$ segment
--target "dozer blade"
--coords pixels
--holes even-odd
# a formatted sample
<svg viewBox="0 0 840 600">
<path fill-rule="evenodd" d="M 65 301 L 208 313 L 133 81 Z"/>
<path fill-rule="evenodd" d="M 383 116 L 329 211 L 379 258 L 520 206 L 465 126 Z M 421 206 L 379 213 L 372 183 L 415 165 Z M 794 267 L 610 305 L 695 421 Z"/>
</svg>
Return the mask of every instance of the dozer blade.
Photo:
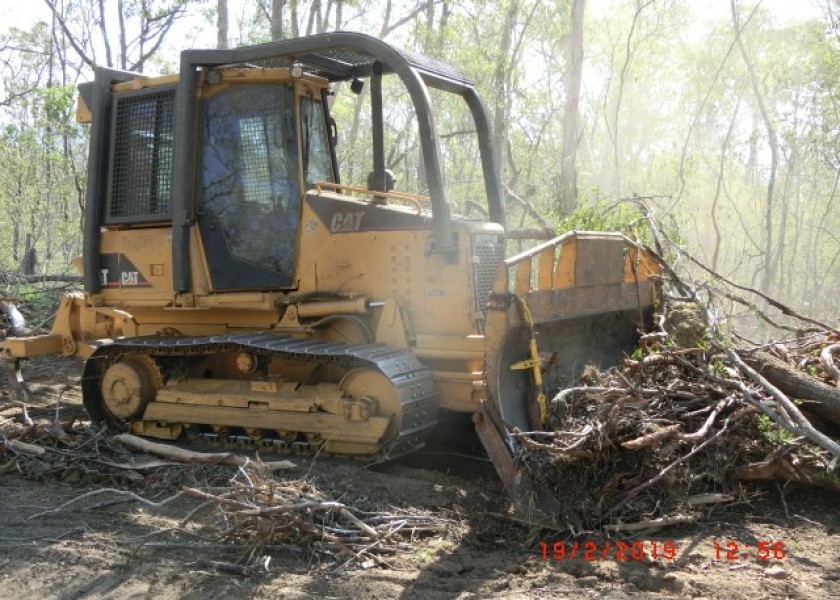
<svg viewBox="0 0 840 600">
<path fill-rule="evenodd" d="M 498 269 L 488 309 L 485 333 L 485 365 L 489 403 L 476 414 L 476 428 L 521 517 L 534 524 L 561 529 L 568 520 L 562 513 L 562 500 L 533 482 L 517 458 L 519 447 L 513 432 L 541 431 L 546 423 L 550 399 L 563 389 L 578 385 L 584 367 L 590 365 L 600 370 L 618 364 L 636 346 L 640 332 L 649 327 L 658 293 L 654 280 L 659 273 L 658 265 L 638 246 L 620 234 L 572 231 L 504 261 Z"/>
<path fill-rule="evenodd" d="M 560 501 L 544 487 L 534 485 L 525 471 L 517 466 L 515 459 L 516 447 L 514 438 L 510 436 L 496 408 L 484 401 L 480 405 L 478 412 L 473 415 L 473 421 L 477 432 L 510 498 L 519 517 L 528 523 L 552 529 L 562 529 L 563 526 L 559 519 L 561 508 Z"/>
</svg>

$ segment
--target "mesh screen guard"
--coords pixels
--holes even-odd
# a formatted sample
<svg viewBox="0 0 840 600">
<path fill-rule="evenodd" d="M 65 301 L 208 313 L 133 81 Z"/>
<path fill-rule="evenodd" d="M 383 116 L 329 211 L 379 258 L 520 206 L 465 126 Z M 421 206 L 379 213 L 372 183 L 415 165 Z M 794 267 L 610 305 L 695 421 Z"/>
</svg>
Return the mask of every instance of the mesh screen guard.
<svg viewBox="0 0 840 600">
<path fill-rule="evenodd" d="M 106 222 L 119 222 L 156 221 L 168 218 L 171 208 L 171 198 L 175 89 L 128 95 L 116 98 L 112 126 L 112 155 L 106 217 Z"/>
</svg>

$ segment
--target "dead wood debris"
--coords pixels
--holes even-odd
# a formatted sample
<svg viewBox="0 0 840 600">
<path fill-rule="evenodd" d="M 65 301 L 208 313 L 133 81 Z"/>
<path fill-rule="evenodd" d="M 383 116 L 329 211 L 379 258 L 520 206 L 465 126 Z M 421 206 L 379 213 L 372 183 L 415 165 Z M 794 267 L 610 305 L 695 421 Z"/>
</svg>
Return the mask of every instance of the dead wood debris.
<svg viewBox="0 0 840 600">
<path fill-rule="evenodd" d="M 267 476 L 259 469 L 248 467 L 239 471 L 227 490 L 221 493 L 192 488 L 184 488 L 184 493 L 202 501 L 205 508 L 211 506 L 222 512 L 226 526 L 216 537 L 225 542 L 239 544 L 246 549 L 250 561 L 257 559 L 264 548 L 281 545 L 304 546 L 323 556 L 339 558 L 346 564 L 354 563 L 360 566 L 391 566 L 386 557 L 397 553 L 413 551 L 412 542 L 421 537 L 444 534 L 454 523 L 438 515 L 402 510 L 398 513 L 379 511 L 365 511 L 328 497 L 310 482 L 305 480 L 279 481 Z"/>
<path fill-rule="evenodd" d="M 512 433 L 519 443 L 518 458 L 537 486 L 552 491 L 561 507 L 561 516 L 573 532 L 599 530 L 615 532 L 648 531 L 700 519 L 697 498 L 713 498 L 705 510 L 743 499 L 744 481 L 784 479 L 840 492 L 840 443 L 840 396 L 837 392 L 840 333 L 830 326 L 801 314 L 760 292 L 736 284 L 714 272 L 662 234 L 662 229 L 646 211 L 659 256 L 666 252 L 674 258 L 661 261 L 666 303 L 656 321 L 658 330 L 644 334 L 639 349 L 621 365 L 601 372 L 589 385 L 559 391 L 550 403 L 547 431 Z M 764 324 L 787 338 L 762 345 L 744 343 L 729 319 L 733 306 L 748 307 Z M 704 276 L 702 283 L 692 279 L 690 273 L 700 270 Z"/>
<path fill-rule="evenodd" d="M 122 503 L 138 503 L 151 509 L 180 513 L 178 527 L 154 532 L 139 541 L 135 549 L 185 547 L 234 552 L 241 560 L 235 564 L 209 560 L 196 566 L 246 576 L 256 573 L 265 553 L 285 549 L 302 550 L 341 569 L 352 564 L 362 568 L 391 566 L 390 556 L 414 550 L 413 542 L 422 537 L 443 536 L 451 532 L 457 522 L 437 513 L 428 514 L 412 509 L 391 510 L 367 500 L 362 509 L 328 496 L 309 478 L 282 478 L 278 473 L 291 471 L 296 465 L 291 460 L 267 461 L 229 452 L 199 453 L 122 434 L 111 437 L 88 428 L 54 422 L 51 426 L 24 427 L 12 422 L 0 427 L 0 454 L 11 458 L 0 466 L 0 474 L 15 472 L 29 478 L 99 485 L 61 504 L 30 517 L 38 518 L 71 510 L 97 510 Z M 197 542 L 184 543 L 184 538 L 199 537 Z M 168 460 L 150 459 L 149 455 L 161 456 Z M 62 427 L 62 435 L 56 435 L 55 427 Z"/>
<path fill-rule="evenodd" d="M 603 371 L 593 386 L 564 389 L 551 400 L 549 432 L 513 432 L 519 443 L 519 459 L 537 484 L 548 487 L 561 502 L 565 518 L 571 529 L 627 532 L 689 522 L 684 515 L 698 516 L 691 510 L 700 495 L 719 499 L 715 504 L 738 500 L 741 481 L 779 479 L 814 485 L 840 492 L 836 446 L 837 423 L 819 421 L 827 433 L 818 431 L 789 398 L 799 417 L 792 414 L 768 389 L 750 378 L 722 351 L 707 343 L 707 348 L 697 351 L 659 344 L 650 349 L 651 354 L 626 359 L 624 365 Z M 803 363 L 803 349 L 811 355 L 820 353 L 819 335 L 811 335 L 785 347 L 794 362 Z M 822 345 L 829 344 L 827 335 L 822 335 Z"/>
</svg>

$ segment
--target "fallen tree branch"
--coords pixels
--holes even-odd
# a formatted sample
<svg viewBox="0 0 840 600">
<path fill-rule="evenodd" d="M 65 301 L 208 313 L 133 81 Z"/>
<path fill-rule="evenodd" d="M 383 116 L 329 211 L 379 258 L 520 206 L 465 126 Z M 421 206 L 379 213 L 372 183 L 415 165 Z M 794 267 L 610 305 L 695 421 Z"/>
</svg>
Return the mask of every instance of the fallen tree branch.
<svg viewBox="0 0 840 600">
<path fill-rule="evenodd" d="M 157 508 L 166 505 L 184 494 L 179 492 L 159 502 L 155 502 L 133 493 L 125 490 L 110 488 L 102 488 L 78 496 L 66 502 L 55 508 L 37 513 L 32 515 L 26 519 L 29 520 L 50 514 L 58 513 L 63 511 L 67 508 L 85 499 L 107 493 L 116 495 L 127 496 L 148 506 Z"/>
<path fill-rule="evenodd" d="M 721 437 L 728 427 L 729 419 L 727 419 L 719 430 L 712 436 L 697 446 L 688 453 L 680 457 L 671 463 L 652 478 L 628 491 L 623 495 L 622 500 L 606 513 L 605 517 L 608 517 L 616 512 L 626 504 L 631 499 L 641 491 L 652 486 L 662 479 L 677 466 L 698 453 L 714 441 Z"/>
<path fill-rule="evenodd" d="M 676 437 L 680 428 L 680 424 L 674 424 L 660 429 L 654 432 L 622 443 L 622 446 L 630 450 L 637 450 L 649 447 L 657 444 L 665 440 Z"/>
<path fill-rule="evenodd" d="M 716 493 L 707 493 L 703 494 L 697 494 L 686 498 L 686 504 L 690 506 L 698 506 L 710 504 L 714 504 L 734 501 L 735 497 L 728 494 Z"/>
<path fill-rule="evenodd" d="M 209 569 L 223 573 L 239 577 L 246 578 L 253 574 L 253 568 L 246 565 L 241 565 L 234 563 L 222 561 L 217 561 L 201 558 L 193 566 L 198 569 Z"/>
<path fill-rule="evenodd" d="M 659 227 L 654 224 L 652 218 L 647 221 L 651 226 L 652 232 L 657 239 L 657 248 L 661 248 L 659 237 L 664 238 L 675 251 L 695 265 L 715 278 L 736 289 L 756 295 L 769 305 L 777 309 L 784 315 L 815 326 L 821 330 L 833 332 L 840 336 L 840 331 L 821 321 L 799 313 L 791 308 L 759 290 L 739 284 L 731 280 L 707 266 L 697 259 L 683 247 L 676 243 Z M 726 293 L 727 297 L 736 302 L 741 300 L 748 305 L 755 308 L 754 304 L 747 301 Z M 655 254 L 660 263 L 666 264 L 659 254 L 648 248 L 651 253 Z M 668 271 L 676 276 L 675 272 L 668 265 Z M 649 210 L 645 210 L 648 215 Z"/>
<path fill-rule="evenodd" d="M 836 457 L 840 459 L 840 445 L 832 439 L 814 428 L 807 419 L 790 399 L 764 377 L 744 362 L 732 348 L 725 347 L 718 345 L 734 364 L 748 377 L 763 388 L 777 403 L 779 407 L 783 409 L 789 419 L 793 420 L 793 427 L 786 423 L 780 422 L 775 411 L 767 410 L 763 403 L 757 403 L 757 407 L 781 425 L 796 435 L 802 435 L 817 445 L 830 452 Z"/>
<path fill-rule="evenodd" d="M 618 523 L 607 525 L 603 529 L 611 532 L 622 533 L 646 531 L 652 531 L 674 525 L 695 523 L 701 515 L 698 513 L 694 513 L 687 515 L 676 515 L 668 517 L 662 517 L 654 519 L 647 519 L 632 523 Z"/>
<path fill-rule="evenodd" d="M 218 464 L 242 467 L 249 464 L 255 464 L 252 459 L 232 453 L 204 453 L 191 451 L 168 445 L 149 441 L 130 434 L 120 434 L 113 437 L 113 439 L 128 447 L 144 452 L 188 464 Z M 258 462 L 261 466 L 269 471 L 286 470 L 298 468 L 293 462 L 286 460 L 270 462 Z"/>
</svg>

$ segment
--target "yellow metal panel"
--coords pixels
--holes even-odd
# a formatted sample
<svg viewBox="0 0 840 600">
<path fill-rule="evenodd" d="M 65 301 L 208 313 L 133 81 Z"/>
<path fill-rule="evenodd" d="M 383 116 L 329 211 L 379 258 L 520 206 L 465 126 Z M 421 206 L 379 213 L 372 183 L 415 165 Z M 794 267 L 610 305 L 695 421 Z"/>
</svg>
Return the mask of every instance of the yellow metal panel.
<svg viewBox="0 0 840 600">
<path fill-rule="evenodd" d="M 509 284 L 509 273 L 507 265 L 503 262 L 497 266 L 493 287 L 493 293 L 498 294 L 503 294 L 507 293 Z"/>
<path fill-rule="evenodd" d="M 173 84 L 178 83 L 179 76 L 176 74 L 153 77 L 139 76 L 129 81 L 113 84 L 111 88 L 113 92 L 117 92 L 134 91 L 150 87 Z"/>
<path fill-rule="evenodd" d="M 474 412 L 478 409 L 480 400 L 486 396 L 484 388 L 476 386 L 473 382 L 469 381 L 441 380 L 436 380 L 436 386 L 440 395 L 439 407 L 459 412 L 469 413 Z"/>
<path fill-rule="evenodd" d="M 652 256 L 638 247 L 628 245 L 624 260 L 623 279 L 623 283 L 632 283 L 635 281 L 643 281 L 648 279 L 661 273 L 661 268 Z"/>
<path fill-rule="evenodd" d="M 526 293 L 530 290 L 531 270 L 531 259 L 529 258 L 519 263 L 516 268 L 515 277 L 514 292 L 519 295 Z"/>
<path fill-rule="evenodd" d="M 574 237 L 563 243 L 559 248 L 559 256 L 556 264 L 554 276 L 554 288 L 566 288 L 575 286 L 575 270 L 577 254 L 577 241 Z"/>
<path fill-rule="evenodd" d="M 542 251 L 539 255 L 538 264 L 538 290 L 551 289 L 553 282 L 554 259 L 556 247 L 552 246 Z"/>
<path fill-rule="evenodd" d="M 79 93 L 77 102 L 76 119 L 77 123 L 90 123 L 92 120 L 92 114 L 90 109 L 84 101 L 82 95 Z"/>
<path fill-rule="evenodd" d="M 26 337 L 6 338 L 3 343 L 3 354 L 8 357 L 17 358 L 31 357 L 46 354 L 56 354 L 62 352 L 62 336 L 55 334 L 49 334 L 47 335 Z"/>
<path fill-rule="evenodd" d="M 121 264 L 127 260 L 137 271 L 139 284 L 131 285 L 120 285 L 118 280 L 102 290 L 101 295 L 104 304 L 109 305 L 131 306 L 136 302 L 160 306 L 170 303 L 172 299 L 172 277 L 165 274 L 171 273 L 171 226 L 149 228 L 109 229 L 102 232 L 101 253 L 118 255 Z M 108 280 L 114 281 L 114 273 Z"/>
<path fill-rule="evenodd" d="M 480 335 L 462 336 L 428 335 L 416 335 L 416 344 L 418 348 L 429 349 L 444 349 L 483 352 L 484 348 L 484 336 Z"/>
<path fill-rule="evenodd" d="M 391 420 L 383 417 L 372 417 L 365 421 L 351 421 L 342 416 L 324 413 L 305 413 L 285 411 L 276 411 L 252 408 L 247 409 L 237 408 L 197 406 L 193 405 L 150 402 L 143 416 L 143 420 L 182 423 L 191 423 L 249 428 L 319 433 L 325 439 L 336 439 L 342 441 L 376 444 L 381 440 L 386 431 Z"/>
<path fill-rule="evenodd" d="M 481 361 L 484 357 L 484 351 L 459 350 L 437 349 L 430 349 L 418 348 L 414 350 L 414 354 L 419 358 L 427 360 L 446 360 L 469 361 Z"/>
</svg>

